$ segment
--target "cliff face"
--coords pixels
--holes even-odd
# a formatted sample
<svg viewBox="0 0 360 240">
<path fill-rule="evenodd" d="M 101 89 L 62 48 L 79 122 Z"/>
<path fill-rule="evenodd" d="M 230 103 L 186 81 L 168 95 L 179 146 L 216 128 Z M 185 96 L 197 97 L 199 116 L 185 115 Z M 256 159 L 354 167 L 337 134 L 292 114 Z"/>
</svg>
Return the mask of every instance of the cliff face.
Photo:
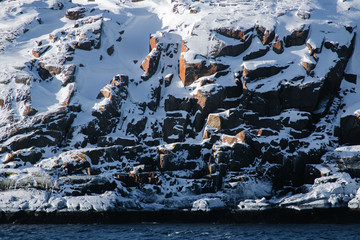
<svg viewBox="0 0 360 240">
<path fill-rule="evenodd" d="M 360 108 L 358 76 L 360 72 L 360 51 L 356 25 L 360 18 L 360 4 L 354 1 L 280 1 L 201 1 L 179 0 L 145 1 L 22 0 L 0 2 L 0 85 L 0 139 L 1 143 L 0 156 L 0 208 L 4 211 L 32 210 L 53 211 L 128 209 L 146 210 L 177 209 L 207 210 L 223 208 L 240 209 L 339 207 L 359 208 L 360 149 Z"/>
</svg>

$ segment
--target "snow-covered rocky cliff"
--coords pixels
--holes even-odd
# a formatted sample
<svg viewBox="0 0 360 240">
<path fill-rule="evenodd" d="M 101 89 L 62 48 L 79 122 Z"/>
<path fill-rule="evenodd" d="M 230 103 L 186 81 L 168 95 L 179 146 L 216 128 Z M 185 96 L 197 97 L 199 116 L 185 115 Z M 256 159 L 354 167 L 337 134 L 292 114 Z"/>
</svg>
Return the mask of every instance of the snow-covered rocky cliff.
<svg viewBox="0 0 360 240">
<path fill-rule="evenodd" d="M 6 212 L 26 210 L 48 212 L 126 210 L 203 210 L 226 209 L 253 210 L 275 208 L 305 209 L 343 207 L 360 208 L 360 82 L 360 39 L 357 35 L 360 18 L 360 2 L 356 0 L 78 0 L 0 0 L 0 210 Z"/>
</svg>

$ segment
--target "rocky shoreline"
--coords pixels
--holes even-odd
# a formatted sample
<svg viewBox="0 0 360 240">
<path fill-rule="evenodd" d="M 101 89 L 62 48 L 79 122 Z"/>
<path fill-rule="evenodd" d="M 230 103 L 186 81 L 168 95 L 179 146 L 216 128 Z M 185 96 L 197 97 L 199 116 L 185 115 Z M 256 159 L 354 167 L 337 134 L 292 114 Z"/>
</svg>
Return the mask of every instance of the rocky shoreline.
<svg viewBox="0 0 360 240">
<path fill-rule="evenodd" d="M 355 1 L 322 2 L 297 0 L 271 1 L 218 0 L 204 1 L 180 0 L 134 0 L 108 1 L 67 0 L 18 1 L 2 0 L 0 12 L 1 31 L 0 42 L 0 208 L 3 212 L 2 222 L 64 222 L 178 221 L 245 222 L 332 221 L 337 222 L 358 221 L 356 209 L 360 209 L 360 82 L 360 46 L 357 24 L 360 18 L 360 5 Z"/>
<path fill-rule="evenodd" d="M 360 224 L 360 211 L 347 208 L 331 208 L 327 209 L 321 208 L 305 209 L 307 210 L 283 209 L 251 210 L 231 210 L 227 209 L 221 210 L 204 211 L 172 210 L 148 211 L 101 211 L 53 212 L 22 211 L 14 212 L 0 212 L 0 224 L 121 224 L 149 222 L 164 223 L 205 223 L 228 224 L 234 223 L 241 224 L 249 223 L 286 224 Z"/>
</svg>

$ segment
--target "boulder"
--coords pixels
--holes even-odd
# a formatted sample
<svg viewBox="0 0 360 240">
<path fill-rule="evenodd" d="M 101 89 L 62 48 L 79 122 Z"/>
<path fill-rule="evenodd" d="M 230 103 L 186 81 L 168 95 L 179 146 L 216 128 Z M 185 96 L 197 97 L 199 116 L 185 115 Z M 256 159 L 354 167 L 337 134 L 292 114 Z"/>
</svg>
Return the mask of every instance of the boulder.
<svg viewBox="0 0 360 240">
<path fill-rule="evenodd" d="M 179 61 L 179 76 L 184 86 L 188 86 L 192 84 L 193 82 L 201 77 L 208 76 L 215 74 L 217 72 L 222 71 L 228 68 L 228 66 L 220 63 L 205 60 L 197 61 L 194 63 L 188 62 L 184 56 L 185 55 L 181 55 Z"/>
<path fill-rule="evenodd" d="M 273 30 L 269 30 L 264 27 L 260 26 L 256 26 L 256 31 L 259 38 L 263 45 L 266 45 L 273 41 L 273 40 L 275 36 L 275 31 Z"/>
<path fill-rule="evenodd" d="M 72 83 L 75 81 L 76 65 L 74 64 L 68 64 L 70 65 L 65 65 L 62 71 L 63 76 L 62 81 L 63 84 L 61 84 L 65 87 L 67 84 Z"/>
<path fill-rule="evenodd" d="M 300 83 L 293 83 L 287 82 L 289 83 L 282 84 L 280 91 L 280 99 L 283 109 L 287 109 L 294 108 L 298 109 L 302 111 L 306 111 L 311 112 L 315 110 L 319 101 L 320 94 L 320 90 L 324 84 L 320 81 L 312 81 L 314 82 Z"/>
<path fill-rule="evenodd" d="M 142 61 L 141 67 L 144 71 L 144 74 L 143 79 L 147 79 L 151 77 L 157 70 L 161 54 L 161 51 L 160 51 L 155 48 L 147 55 L 147 56 L 143 62 Z"/>
<path fill-rule="evenodd" d="M 127 136 L 128 134 L 133 135 L 137 137 L 145 130 L 146 124 L 148 120 L 148 118 L 146 117 L 144 117 L 139 120 L 138 119 L 134 119 L 130 122 L 129 122 L 127 126 L 126 132 Z"/>
<path fill-rule="evenodd" d="M 247 81 L 245 82 L 250 82 L 255 80 L 269 77 L 273 76 L 277 74 L 288 67 L 288 65 L 283 66 L 281 65 L 268 65 L 264 64 L 266 65 L 261 65 L 255 68 L 250 68 L 252 69 L 247 68 L 245 64 L 243 72 L 243 78 Z"/>
<path fill-rule="evenodd" d="M 239 162 L 239 167 L 241 168 L 250 166 L 255 160 L 255 155 L 248 144 L 235 142 L 232 146 L 233 152 L 233 160 Z"/>
<path fill-rule="evenodd" d="M 185 160 L 182 158 L 176 155 L 171 153 L 172 154 L 160 154 L 159 161 L 159 165 L 161 170 L 164 171 L 170 171 L 183 170 L 185 166 Z"/>
<path fill-rule="evenodd" d="M 167 114 L 166 118 L 164 119 L 162 131 L 163 133 L 163 138 L 165 142 L 170 143 L 177 142 L 181 142 L 185 140 L 185 137 L 186 129 L 189 123 L 189 119 L 190 117 L 188 113 L 184 112 L 178 112 L 171 114 Z"/>
<path fill-rule="evenodd" d="M 266 48 L 261 48 L 255 51 L 250 52 L 243 57 L 243 60 L 246 61 L 256 59 L 266 55 L 269 50 L 270 50 L 270 47 L 268 46 L 264 47 Z"/>
<path fill-rule="evenodd" d="M 59 181 L 61 183 L 60 188 L 67 188 L 70 184 L 70 189 L 67 191 L 65 191 L 68 195 L 79 196 L 87 194 L 102 194 L 108 191 L 113 191 L 117 186 L 114 180 L 101 176 L 78 175 L 79 176 L 65 176 L 60 178 Z"/>
<path fill-rule="evenodd" d="M 213 46 L 210 54 L 212 58 L 215 58 L 223 56 L 232 56 L 234 57 L 239 55 L 245 51 L 251 44 L 253 37 L 250 35 L 243 40 L 242 39 L 236 44 L 231 45 L 226 43 L 222 41 L 219 41 L 216 46 Z"/>
<path fill-rule="evenodd" d="M 107 49 L 107 53 L 109 56 L 113 56 L 112 55 L 114 52 L 114 45 L 113 45 L 108 48 Z"/>
<path fill-rule="evenodd" d="M 245 108 L 253 111 L 263 116 L 272 116 L 277 115 L 281 112 L 282 108 L 282 107 L 279 90 L 277 89 L 271 89 L 271 90 L 263 92 L 258 91 L 254 90 L 244 90 L 243 94 L 241 98 L 241 103 Z M 271 105 L 271 108 L 267 107 Z"/>
<path fill-rule="evenodd" d="M 304 68 L 305 69 L 307 74 L 309 75 L 312 70 L 316 67 L 316 64 L 312 63 L 313 62 L 302 61 L 301 64 Z"/>
<path fill-rule="evenodd" d="M 223 27 L 221 28 L 215 30 L 215 31 L 220 34 L 227 37 L 236 39 L 241 40 L 245 40 L 247 36 L 246 36 L 248 33 L 253 31 L 253 29 L 252 28 L 244 30 L 242 29 L 235 29 Z"/>
<path fill-rule="evenodd" d="M 309 33 L 309 26 L 306 26 L 304 25 L 299 28 L 301 29 L 291 31 L 291 34 L 285 37 L 284 38 L 285 47 L 298 46 L 305 44 L 307 38 Z"/>
<path fill-rule="evenodd" d="M 287 110 L 282 113 L 282 119 L 281 121 L 284 126 L 289 127 L 295 130 L 299 131 L 306 130 L 306 129 L 310 130 L 312 125 L 312 117 L 311 113 L 307 112 L 298 111 L 293 109 L 289 109 L 291 110 Z"/>
<path fill-rule="evenodd" d="M 71 8 L 67 10 L 66 9 L 65 17 L 71 20 L 77 20 L 84 17 L 86 12 L 86 9 L 83 7 L 74 7 L 72 8 Z"/>
<path fill-rule="evenodd" d="M 91 40 L 85 38 L 81 38 L 78 42 L 76 46 L 79 50 L 80 49 L 84 50 L 89 51 L 91 50 L 93 45 L 91 41 Z"/>
<path fill-rule="evenodd" d="M 38 162 L 41 159 L 42 155 L 41 151 L 33 147 L 32 147 L 28 149 L 24 149 L 9 153 L 6 155 L 2 162 L 4 164 L 8 164 L 6 163 L 17 161 L 28 162 L 32 164 L 34 164 Z"/>
<path fill-rule="evenodd" d="M 115 145 L 128 146 L 132 146 L 136 145 L 136 140 L 130 138 L 114 137 L 100 136 L 97 141 L 97 145 L 101 147 L 106 147 Z"/>
<path fill-rule="evenodd" d="M 60 131 L 53 130 L 41 131 L 43 130 L 38 130 L 27 134 L 15 136 L 9 140 L 8 147 L 13 151 L 34 147 L 41 147 L 39 148 L 50 146 L 56 146 L 60 145 L 64 136 L 63 135 Z"/>
<path fill-rule="evenodd" d="M 32 53 L 34 57 L 39 58 L 47 51 L 51 48 L 48 44 L 47 46 L 42 46 L 32 50 Z"/>
<path fill-rule="evenodd" d="M 280 41 L 276 35 L 275 41 L 272 45 L 272 48 L 275 53 L 280 54 L 284 52 L 284 45 L 282 40 L 281 39 Z"/>
<path fill-rule="evenodd" d="M 213 84 L 212 85 L 208 85 L 208 87 L 199 88 L 197 92 L 192 96 L 195 100 L 196 108 L 200 110 L 203 114 L 207 116 L 210 113 L 221 107 L 222 107 L 222 102 L 224 98 L 225 92 L 225 90 L 221 85 Z"/>
<path fill-rule="evenodd" d="M 241 140 L 235 136 L 232 136 L 224 134 L 221 137 L 222 144 L 223 143 L 230 145 L 235 144 L 233 143 L 241 142 Z"/>
<path fill-rule="evenodd" d="M 166 75 L 164 79 L 165 81 L 165 87 L 169 87 L 171 84 L 172 80 L 174 76 L 171 72 L 170 74 Z"/>
<path fill-rule="evenodd" d="M 340 129 L 341 133 L 340 140 L 342 144 L 356 145 L 360 145 L 360 118 L 359 114 L 355 114 L 351 115 L 348 115 L 341 118 L 340 123 Z"/>
<path fill-rule="evenodd" d="M 181 110 L 184 111 L 189 112 L 192 110 L 193 106 L 193 99 L 188 97 L 183 98 L 179 98 L 172 96 L 174 95 L 169 94 L 167 99 L 165 99 L 165 104 L 164 102 L 165 107 L 165 111 L 177 111 Z"/>
</svg>

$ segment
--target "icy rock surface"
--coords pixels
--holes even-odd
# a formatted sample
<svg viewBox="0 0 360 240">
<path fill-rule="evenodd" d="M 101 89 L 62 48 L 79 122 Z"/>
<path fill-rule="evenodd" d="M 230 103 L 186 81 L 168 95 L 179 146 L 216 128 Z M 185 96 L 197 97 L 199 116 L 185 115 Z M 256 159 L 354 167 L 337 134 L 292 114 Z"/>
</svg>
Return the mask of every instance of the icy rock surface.
<svg viewBox="0 0 360 240">
<path fill-rule="evenodd" d="M 218 209 L 258 210 L 278 207 L 299 209 L 341 207 L 359 208 L 360 148 L 360 115 L 359 84 L 360 44 L 357 25 L 360 19 L 360 5 L 358 1 L 276 0 L 213 0 L 201 1 L 179 0 L 115 0 L 90 1 L 82 0 L 3 0 L 0 4 L 0 205 L 1 211 L 83 211 L 180 209 L 207 211 Z"/>
</svg>

